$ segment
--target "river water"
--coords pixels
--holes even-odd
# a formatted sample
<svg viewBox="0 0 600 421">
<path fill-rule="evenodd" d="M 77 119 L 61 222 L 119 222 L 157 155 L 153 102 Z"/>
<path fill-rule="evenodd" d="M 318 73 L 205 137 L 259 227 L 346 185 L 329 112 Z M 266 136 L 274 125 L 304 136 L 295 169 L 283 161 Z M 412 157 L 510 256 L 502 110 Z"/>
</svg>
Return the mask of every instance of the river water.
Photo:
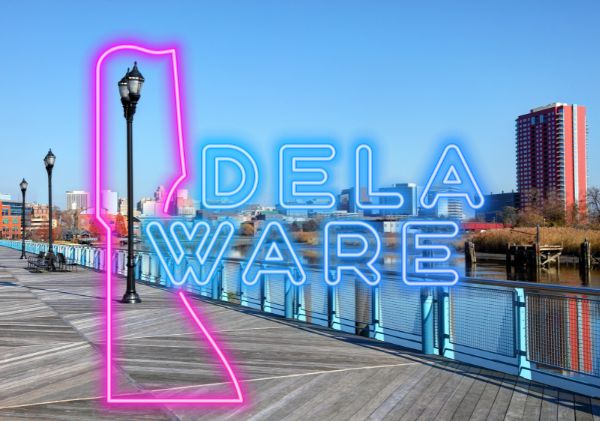
<svg viewBox="0 0 600 421">
<path fill-rule="evenodd" d="M 452 267 L 462 275 L 489 279 L 514 280 L 530 282 L 536 282 L 526 274 L 513 272 L 508 275 L 503 260 L 484 260 L 479 258 L 477 263 L 470 272 L 466 272 L 463 257 L 459 256 L 452 260 Z M 586 286 L 600 288 L 600 270 L 591 270 L 589 285 L 584 284 L 581 279 L 577 264 L 562 262 L 559 269 L 555 266 L 545 269 L 541 268 L 537 282 L 575 286 Z M 303 263 L 312 264 L 321 264 L 321 248 L 312 246 L 302 246 L 298 249 Z M 252 251 L 250 245 L 234 245 L 228 253 L 228 257 L 247 259 Z M 400 259 L 398 254 L 385 254 L 384 259 L 384 268 L 391 270 L 397 269 Z M 142 251 L 149 251 L 143 244 L 136 244 L 136 249 Z"/>
<path fill-rule="evenodd" d="M 458 257 L 452 260 L 452 267 L 464 276 L 476 277 L 489 279 L 512 280 L 531 282 L 536 282 L 526 274 L 512 272 L 508 275 L 505 266 L 504 261 L 498 260 L 485 260 L 479 259 L 477 263 L 469 273 L 465 268 L 463 257 Z M 578 266 L 571 263 L 563 263 L 560 264 L 560 269 L 555 266 L 545 269 L 541 269 L 539 275 L 537 282 L 575 286 L 586 286 L 600 288 L 600 270 L 592 270 L 589 284 L 585 285 L 582 281 L 580 277 Z M 321 257 L 308 257 L 307 254 L 320 256 L 322 252 L 320 248 L 312 247 L 303 247 L 301 250 L 303 263 L 316 264 L 321 264 Z M 396 254 L 386 254 L 384 257 L 384 268 L 392 270 L 397 269 L 400 260 L 400 256 Z M 230 252 L 229 256 L 236 258 L 244 258 L 248 256 L 251 251 L 248 246 L 234 246 Z"/>
<path fill-rule="evenodd" d="M 582 280 L 577 265 L 561 263 L 560 268 L 554 266 L 547 269 L 541 269 L 539 275 L 538 282 L 543 283 L 558 284 L 574 286 L 587 286 L 596 288 L 600 288 L 600 271 L 596 270 L 591 271 L 589 285 L 585 285 Z M 527 274 L 517 274 L 513 272 L 509 275 L 506 270 L 503 262 L 487 261 L 478 261 L 477 265 L 470 271 L 470 276 L 491 279 L 530 281 L 534 280 L 529 278 Z M 464 269 L 464 264 L 462 273 L 469 275 Z"/>
</svg>

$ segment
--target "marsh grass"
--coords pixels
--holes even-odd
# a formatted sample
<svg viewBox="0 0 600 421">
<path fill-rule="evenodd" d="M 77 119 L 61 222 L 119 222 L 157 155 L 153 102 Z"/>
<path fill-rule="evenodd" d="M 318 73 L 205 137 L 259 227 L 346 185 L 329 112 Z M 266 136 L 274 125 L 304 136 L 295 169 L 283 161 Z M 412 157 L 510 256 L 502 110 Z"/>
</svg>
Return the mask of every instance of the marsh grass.
<svg viewBox="0 0 600 421">
<path fill-rule="evenodd" d="M 476 250 L 481 252 L 496 253 L 505 253 L 507 244 L 512 243 L 519 245 L 532 244 L 535 240 L 536 228 L 503 228 L 505 229 L 492 230 L 471 234 L 467 238 L 475 243 Z M 600 230 L 595 230 L 559 227 L 540 228 L 541 245 L 563 245 L 563 254 L 568 255 L 578 255 L 581 243 L 587 238 L 591 243 L 592 247 L 592 252 L 596 247 L 600 251 Z"/>
</svg>

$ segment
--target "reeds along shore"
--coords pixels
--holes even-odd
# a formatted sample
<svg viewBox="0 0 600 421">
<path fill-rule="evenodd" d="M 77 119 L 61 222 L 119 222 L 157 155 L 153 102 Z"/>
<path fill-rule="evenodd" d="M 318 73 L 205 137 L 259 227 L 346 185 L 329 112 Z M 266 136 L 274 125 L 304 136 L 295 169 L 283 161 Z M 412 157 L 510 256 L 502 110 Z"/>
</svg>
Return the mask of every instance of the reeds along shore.
<svg viewBox="0 0 600 421">
<path fill-rule="evenodd" d="M 505 253 L 507 244 L 530 244 L 535 241 L 536 233 L 536 228 L 507 228 L 471 234 L 465 239 L 474 242 L 477 252 L 498 253 Z M 563 255 L 579 255 L 581 243 L 586 239 L 591 243 L 593 253 L 595 248 L 600 252 L 600 230 L 590 230 L 562 227 L 549 227 L 545 228 L 540 228 L 540 243 L 543 245 L 563 245 Z"/>
</svg>

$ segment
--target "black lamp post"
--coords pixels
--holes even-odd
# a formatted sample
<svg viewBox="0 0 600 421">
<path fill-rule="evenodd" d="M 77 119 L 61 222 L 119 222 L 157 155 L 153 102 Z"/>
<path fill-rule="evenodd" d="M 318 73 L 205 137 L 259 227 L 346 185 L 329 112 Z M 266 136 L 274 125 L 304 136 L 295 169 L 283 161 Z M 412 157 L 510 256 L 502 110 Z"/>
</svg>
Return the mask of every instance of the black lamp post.
<svg viewBox="0 0 600 421">
<path fill-rule="evenodd" d="M 137 104 L 140 98 L 140 93 L 144 82 L 144 78 L 137 68 L 137 62 L 134 62 L 134 67 L 130 70 L 128 69 L 126 74 L 118 83 L 119 91 L 124 111 L 124 116 L 127 123 L 127 214 L 128 240 L 127 275 L 127 284 L 126 291 L 121 301 L 124 303 L 140 303 L 141 300 L 135 289 L 134 268 L 135 270 L 134 247 L 134 235 L 133 237 L 134 223 L 133 206 L 134 202 L 133 187 L 133 142 L 132 135 L 133 117 L 135 113 Z"/>
<path fill-rule="evenodd" d="M 49 241 L 48 254 L 49 268 L 54 271 L 54 258 L 53 247 L 52 222 L 53 218 L 52 213 L 53 209 L 52 200 L 52 172 L 55 162 L 56 157 L 55 157 L 50 148 L 44 159 L 44 162 L 48 176 L 48 190 L 49 212 L 49 232 L 48 243 Z"/>
<path fill-rule="evenodd" d="M 27 181 L 23 178 L 20 184 L 22 195 L 22 212 L 21 216 L 22 234 L 21 232 L 22 240 L 22 250 L 21 259 L 26 259 L 25 248 L 25 220 L 26 216 L 25 209 L 25 200 L 26 192 L 28 185 Z"/>
</svg>

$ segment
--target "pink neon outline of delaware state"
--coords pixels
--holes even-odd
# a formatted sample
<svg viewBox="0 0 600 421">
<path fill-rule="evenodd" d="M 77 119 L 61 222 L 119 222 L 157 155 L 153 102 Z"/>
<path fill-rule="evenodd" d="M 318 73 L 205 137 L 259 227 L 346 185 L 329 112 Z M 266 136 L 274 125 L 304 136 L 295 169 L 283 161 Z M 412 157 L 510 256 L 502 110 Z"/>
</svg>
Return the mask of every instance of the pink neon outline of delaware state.
<svg viewBox="0 0 600 421">
<path fill-rule="evenodd" d="M 177 187 L 187 177 L 184 139 L 182 126 L 179 75 L 175 48 L 159 50 L 154 50 L 131 44 L 119 44 L 105 50 L 98 58 L 95 65 L 94 106 L 95 129 L 94 148 L 95 153 L 94 170 L 94 178 L 95 218 L 104 227 L 106 235 L 106 263 L 105 292 L 106 296 L 105 305 L 106 349 L 105 372 L 106 402 L 113 404 L 239 404 L 244 402 L 243 394 L 237 377 L 226 357 L 191 306 L 184 293 L 180 290 L 178 294 L 186 314 L 199 329 L 208 341 L 233 384 L 236 392 L 236 398 L 196 398 L 192 397 L 164 398 L 148 397 L 138 394 L 134 397 L 113 397 L 113 385 L 112 364 L 113 360 L 112 325 L 112 274 L 110 268 L 112 268 L 112 258 L 111 229 L 109 225 L 103 218 L 100 211 L 100 196 L 102 175 L 101 154 L 102 149 L 101 124 L 102 120 L 101 93 L 101 70 L 104 60 L 111 54 L 118 51 L 131 50 L 152 55 L 171 55 L 173 70 L 173 88 L 175 96 L 175 100 L 178 146 L 181 174 L 173 183 L 169 189 L 165 202 L 163 212 L 167 212 L 172 197 Z"/>
</svg>

